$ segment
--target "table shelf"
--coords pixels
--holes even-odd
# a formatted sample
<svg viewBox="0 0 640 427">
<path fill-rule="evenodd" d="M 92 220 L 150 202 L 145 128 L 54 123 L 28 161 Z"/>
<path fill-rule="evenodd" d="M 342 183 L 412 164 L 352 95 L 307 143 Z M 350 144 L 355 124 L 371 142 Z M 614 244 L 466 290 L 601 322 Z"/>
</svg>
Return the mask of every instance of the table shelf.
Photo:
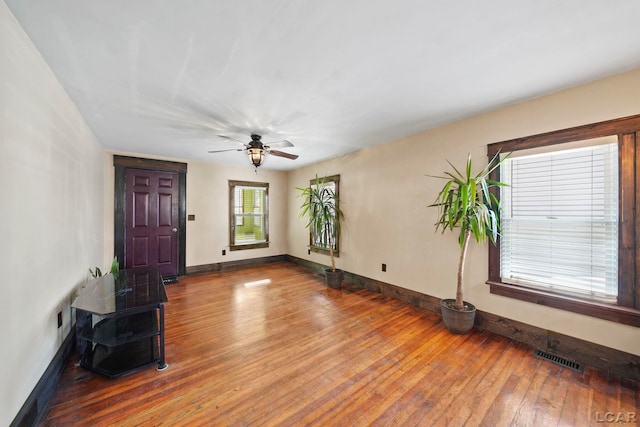
<svg viewBox="0 0 640 427">
<path fill-rule="evenodd" d="M 158 361 L 160 356 L 159 351 L 158 338 L 154 336 L 144 339 L 140 339 L 116 346 L 108 346 L 101 344 L 92 344 L 86 347 L 80 361 L 81 366 L 106 376 L 111 377 L 119 377 L 135 371 Z"/>
<path fill-rule="evenodd" d="M 160 330 L 156 313 L 150 311 L 126 316 L 112 317 L 99 320 L 94 326 L 86 325 L 79 331 L 78 338 L 111 347 L 128 343 L 129 342 L 159 334 Z"/>
</svg>

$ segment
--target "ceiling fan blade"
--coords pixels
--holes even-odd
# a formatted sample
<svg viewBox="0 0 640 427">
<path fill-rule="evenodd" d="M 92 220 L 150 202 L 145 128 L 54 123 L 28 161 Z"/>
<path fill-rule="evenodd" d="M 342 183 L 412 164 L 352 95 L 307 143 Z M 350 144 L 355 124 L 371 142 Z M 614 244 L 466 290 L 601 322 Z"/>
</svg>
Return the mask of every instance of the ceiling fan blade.
<svg viewBox="0 0 640 427">
<path fill-rule="evenodd" d="M 297 155 L 284 152 L 276 150 L 269 150 L 268 153 L 275 156 L 282 157 L 294 160 L 298 158 L 299 156 Z"/>
<path fill-rule="evenodd" d="M 279 141 L 273 142 L 267 144 L 268 147 L 278 147 L 282 148 L 289 147 L 294 147 L 294 144 L 287 140 L 283 140 Z"/>
<path fill-rule="evenodd" d="M 222 152 L 237 151 L 242 151 L 245 149 L 243 148 L 238 148 L 236 149 L 228 149 L 218 150 L 208 151 L 208 153 L 218 153 Z"/>
<path fill-rule="evenodd" d="M 234 141 L 242 143 L 243 145 L 246 144 L 246 143 L 235 138 L 222 134 L 218 134 L 218 137 L 231 140 Z"/>
</svg>

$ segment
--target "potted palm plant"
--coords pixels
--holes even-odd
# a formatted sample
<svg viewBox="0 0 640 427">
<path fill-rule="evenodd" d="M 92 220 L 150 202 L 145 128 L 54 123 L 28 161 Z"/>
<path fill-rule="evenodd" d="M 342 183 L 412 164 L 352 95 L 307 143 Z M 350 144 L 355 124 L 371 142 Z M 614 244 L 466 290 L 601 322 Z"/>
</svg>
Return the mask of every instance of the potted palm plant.
<svg viewBox="0 0 640 427">
<path fill-rule="evenodd" d="M 340 229 L 340 222 L 344 216 L 339 206 L 339 199 L 334 186 L 328 184 L 326 177 L 320 179 L 316 174 L 314 182 L 308 187 L 304 188 L 296 187 L 300 192 L 299 196 L 304 198 L 304 202 L 300 207 L 300 217 L 308 216 L 308 221 L 305 227 L 309 228 L 311 235 L 311 246 L 322 249 L 328 250 L 331 262 L 331 268 L 325 270 L 325 277 L 328 285 L 333 288 L 340 288 L 343 278 L 343 271 L 336 268 L 335 263 L 334 250 Z"/>
<path fill-rule="evenodd" d="M 453 170 L 449 172 L 444 172 L 445 176 L 431 176 L 446 180 L 434 203 L 428 206 L 438 208 L 438 217 L 435 228 L 443 233 L 447 230 L 453 231 L 458 230 L 458 240 L 461 251 L 460 252 L 457 276 L 456 299 L 442 299 L 441 304 L 443 320 L 447 328 L 453 333 L 464 334 L 469 333 L 474 324 L 476 308 L 471 303 L 464 301 L 463 292 L 463 285 L 464 269 L 468 246 L 472 237 L 479 243 L 484 243 L 488 237 L 495 244 L 500 228 L 500 204 L 496 196 L 490 192 L 490 188 L 502 186 L 507 184 L 489 179 L 491 172 L 498 168 L 502 161 L 498 154 L 478 173 L 473 175 L 471 155 L 468 156 L 465 169 L 462 173 L 448 161 Z"/>
</svg>

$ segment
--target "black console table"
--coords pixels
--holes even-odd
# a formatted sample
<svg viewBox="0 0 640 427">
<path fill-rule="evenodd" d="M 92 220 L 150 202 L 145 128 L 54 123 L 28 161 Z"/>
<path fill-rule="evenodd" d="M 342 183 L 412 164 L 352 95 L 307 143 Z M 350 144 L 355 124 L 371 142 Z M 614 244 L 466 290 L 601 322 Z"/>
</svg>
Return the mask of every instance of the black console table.
<svg viewBox="0 0 640 427">
<path fill-rule="evenodd" d="M 89 281 L 71 305 L 76 311 L 76 344 L 80 365 L 88 369 L 109 377 L 119 377 L 156 362 L 159 370 L 166 369 L 164 343 L 164 303 L 168 301 L 162 277 L 156 268 L 121 270 L 117 276 L 110 274 Z"/>
</svg>

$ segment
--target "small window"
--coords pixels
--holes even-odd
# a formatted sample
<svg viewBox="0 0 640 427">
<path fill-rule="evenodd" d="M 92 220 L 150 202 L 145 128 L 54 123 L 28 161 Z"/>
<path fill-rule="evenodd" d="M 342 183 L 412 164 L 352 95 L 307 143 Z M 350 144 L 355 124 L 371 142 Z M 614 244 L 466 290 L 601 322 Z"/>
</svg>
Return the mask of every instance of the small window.
<svg viewBox="0 0 640 427">
<path fill-rule="evenodd" d="M 229 181 L 230 206 L 230 250 L 236 250 L 260 248 L 268 247 L 269 243 L 268 228 L 268 195 L 269 183 L 262 183 L 238 181 Z"/>
<path fill-rule="evenodd" d="M 332 223 L 326 227 L 322 226 L 317 228 L 325 231 L 320 233 L 314 233 L 313 228 L 310 228 L 309 242 L 309 246 L 312 251 L 319 253 L 329 254 L 329 244 L 332 243 L 333 247 L 333 256 L 339 257 L 340 229 L 341 228 Z M 323 177 L 320 190 L 325 189 L 328 191 L 318 193 L 326 197 L 330 197 L 337 201 L 340 201 L 339 189 L 340 175 Z M 310 181 L 310 187 L 316 187 L 316 178 Z"/>
</svg>

